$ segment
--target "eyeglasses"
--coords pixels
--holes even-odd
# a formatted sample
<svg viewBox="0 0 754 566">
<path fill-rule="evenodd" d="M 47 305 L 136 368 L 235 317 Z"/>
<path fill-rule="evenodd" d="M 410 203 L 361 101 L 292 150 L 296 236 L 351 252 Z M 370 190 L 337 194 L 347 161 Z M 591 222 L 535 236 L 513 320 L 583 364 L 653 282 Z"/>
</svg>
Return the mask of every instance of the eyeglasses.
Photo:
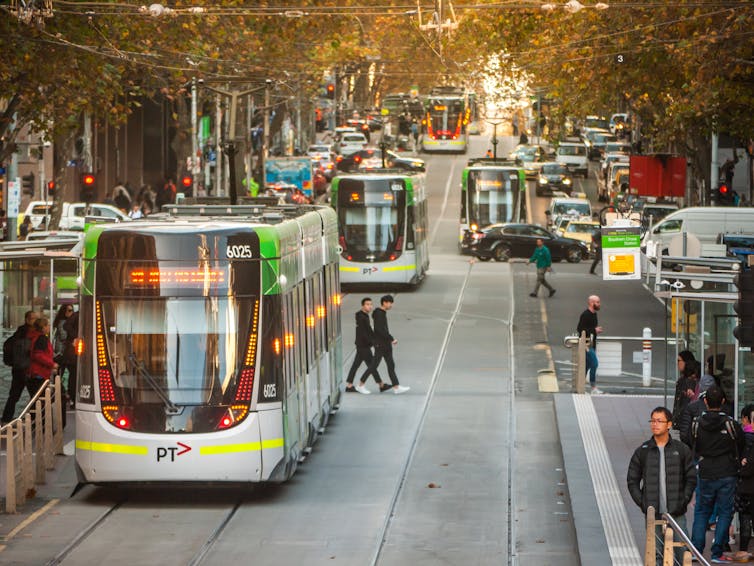
<svg viewBox="0 0 754 566">
<path fill-rule="evenodd" d="M 66 308 L 66 312 L 72 312 L 75 310 L 72 308 Z"/>
<path fill-rule="evenodd" d="M 648 421 L 648 422 L 652 424 L 665 424 L 669 422 L 670 421 L 657 419 L 652 419 Z"/>
</svg>

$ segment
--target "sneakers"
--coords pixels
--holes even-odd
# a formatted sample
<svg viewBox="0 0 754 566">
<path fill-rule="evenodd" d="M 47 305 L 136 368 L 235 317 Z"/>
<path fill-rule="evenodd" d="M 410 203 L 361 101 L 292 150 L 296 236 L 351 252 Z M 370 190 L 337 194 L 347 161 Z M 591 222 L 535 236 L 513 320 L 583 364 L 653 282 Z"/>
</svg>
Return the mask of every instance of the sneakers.
<svg viewBox="0 0 754 566">
<path fill-rule="evenodd" d="M 357 391 L 355 387 L 351 386 L 352 387 L 346 387 L 345 390 L 346 393 L 356 393 Z"/>
<path fill-rule="evenodd" d="M 591 393 L 593 395 L 600 395 L 604 394 L 604 392 L 596 387 L 595 385 L 593 388 L 592 386 Z"/>
<path fill-rule="evenodd" d="M 392 389 L 392 385 L 384 383 L 383 382 L 380 386 L 379 390 L 381 393 Z"/>
<path fill-rule="evenodd" d="M 556 292 L 556 290 L 555 289 L 551 289 L 549 293 L 549 297 L 552 297 Z"/>
<path fill-rule="evenodd" d="M 530 296 L 533 297 L 537 297 L 537 294 L 535 293 L 530 293 L 529 297 Z"/>
<path fill-rule="evenodd" d="M 735 562 L 735 561 L 732 557 L 724 555 L 720 555 L 722 556 L 711 558 L 710 562 L 714 564 L 717 564 L 722 563 L 722 564 Z"/>
<path fill-rule="evenodd" d="M 392 387 L 394 394 L 399 395 L 405 393 L 411 389 L 409 388 L 411 387 L 398 385 L 399 386 L 393 387 Z"/>
<path fill-rule="evenodd" d="M 364 385 L 356 385 L 354 388 L 356 391 L 362 394 L 367 395 L 371 393 Z"/>
</svg>

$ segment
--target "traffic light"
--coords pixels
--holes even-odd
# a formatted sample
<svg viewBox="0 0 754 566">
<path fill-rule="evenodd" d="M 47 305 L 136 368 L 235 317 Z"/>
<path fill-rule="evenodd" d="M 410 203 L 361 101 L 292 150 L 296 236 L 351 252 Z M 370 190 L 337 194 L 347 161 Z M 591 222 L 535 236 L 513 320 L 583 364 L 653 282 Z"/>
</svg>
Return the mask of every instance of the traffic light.
<svg viewBox="0 0 754 566">
<path fill-rule="evenodd" d="M 734 310 L 738 315 L 739 323 L 734 329 L 733 334 L 738 339 L 740 346 L 749 347 L 754 347 L 754 272 L 751 269 L 740 272 L 734 279 L 734 283 L 738 289 L 739 298 L 734 305 Z"/>
<path fill-rule="evenodd" d="M 326 92 L 327 98 L 332 99 L 336 98 L 335 97 L 335 85 L 332 83 L 328 83 L 326 86 Z"/>
<path fill-rule="evenodd" d="M 717 189 L 718 195 L 718 205 L 728 205 L 733 202 L 731 189 L 727 184 L 721 183 Z"/>
<path fill-rule="evenodd" d="M 88 203 L 93 201 L 95 197 L 96 187 L 96 176 L 92 173 L 83 173 L 81 176 L 81 187 L 80 196 L 82 201 Z"/>
<path fill-rule="evenodd" d="M 48 181 L 47 184 L 47 198 L 52 200 L 55 196 L 56 190 L 56 186 L 55 181 Z"/>
<path fill-rule="evenodd" d="M 191 195 L 193 180 L 190 175 L 184 175 L 181 179 L 181 186 L 183 191 L 185 195 L 189 196 Z"/>
<path fill-rule="evenodd" d="M 22 192 L 30 195 L 34 195 L 34 185 L 35 177 L 33 173 L 29 173 L 29 174 L 22 176 Z"/>
</svg>

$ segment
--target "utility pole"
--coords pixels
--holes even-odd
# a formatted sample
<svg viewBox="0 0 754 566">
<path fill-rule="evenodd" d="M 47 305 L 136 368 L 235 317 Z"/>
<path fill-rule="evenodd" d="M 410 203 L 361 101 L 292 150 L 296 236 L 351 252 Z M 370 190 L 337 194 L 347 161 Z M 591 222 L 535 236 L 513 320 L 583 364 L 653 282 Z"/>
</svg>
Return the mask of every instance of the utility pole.
<svg viewBox="0 0 754 566">
<path fill-rule="evenodd" d="M 197 79 L 193 76 L 191 90 L 191 138 L 192 154 L 190 171 L 194 186 L 195 193 L 198 192 L 198 177 L 201 170 L 198 140 L 198 121 L 197 98 Z"/>
<path fill-rule="evenodd" d="M 268 154 L 269 148 L 270 120 L 271 91 L 272 83 L 272 79 L 266 79 L 265 83 L 264 106 L 263 137 L 263 142 L 261 150 L 259 162 L 260 164 L 260 173 L 261 177 L 259 185 L 263 192 L 266 184 L 266 166 L 265 162 Z"/>
<path fill-rule="evenodd" d="M 487 123 L 493 126 L 493 135 L 491 141 L 493 148 L 493 159 L 497 160 L 497 147 L 498 143 L 497 132 L 497 126 L 503 123 L 502 121 L 495 122 L 487 121 Z"/>
</svg>

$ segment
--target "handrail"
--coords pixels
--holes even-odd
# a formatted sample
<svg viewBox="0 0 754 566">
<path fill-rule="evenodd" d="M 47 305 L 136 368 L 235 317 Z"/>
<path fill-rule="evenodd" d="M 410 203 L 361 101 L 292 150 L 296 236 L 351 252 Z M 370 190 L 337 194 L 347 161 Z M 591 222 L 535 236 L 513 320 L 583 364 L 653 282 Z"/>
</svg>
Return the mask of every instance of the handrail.
<svg viewBox="0 0 754 566">
<path fill-rule="evenodd" d="M 641 342 L 646 341 L 654 341 L 663 342 L 667 340 L 668 344 L 675 344 L 676 340 L 675 337 L 670 337 L 666 338 L 661 336 L 654 336 L 645 338 L 641 336 L 622 336 L 600 335 L 599 338 L 600 341 L 637 341 Z M 578 343 L 579 337 L 575 335 L 568 335 L 563 338 L 563 346 L 567 348 L 571 348 Z M 587 346 L 590 340 L 587 337 Z"/>
<path fill-rule="evenodd" d="M 55 455 L 63 452 L 63 428 L 64 424 L 62 383 L 60 376 L 56 375 L 52 380 L 46 380 L 27 404 L 19 416 L 0 428 L 0 442 L 5 441 L 6 450 L 5 467 L 5 513 L 15 513 L 17 502 L 22 504 L 37 483 L 44 483 L 46 472 L 55 468 Z"/>
<path fill-rule="evenodd" d="M 706 566 L 711 566 L 711 564 L 706 560 L 702 554 L 693 544 L 689 538 L 680 526 L 671 515 L 663 512 L 662 517 L 686 547 L 688 551 L 694 555 L 701 565 Z"/>
</svg>

